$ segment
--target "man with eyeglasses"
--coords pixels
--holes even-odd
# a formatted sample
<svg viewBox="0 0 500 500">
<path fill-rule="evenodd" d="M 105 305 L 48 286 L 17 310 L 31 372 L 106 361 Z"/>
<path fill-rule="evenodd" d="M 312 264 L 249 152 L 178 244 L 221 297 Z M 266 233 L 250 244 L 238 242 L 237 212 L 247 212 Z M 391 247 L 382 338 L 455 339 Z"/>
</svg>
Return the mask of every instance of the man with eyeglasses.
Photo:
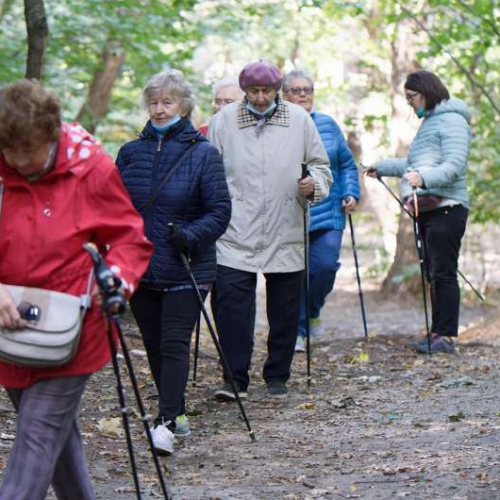
<svg viewBox="0 0 500 500">
<path fill-rule="evenodd" d="M 328 197 L 320 203 L 311 207 L 309 259 L 310 267 L 310 333 L 312 341 L 324 338 L 324 328 L 320 314 L 328 294 L 332 291 L 337 271 L 340 267 L 339 259 L 346 214 L 350 213 L 355 209 L 360 197 L 360 191 L 357 168 L 352 154 L 338 125 L 330 116 L 316 112 L 313 107 L 314 95 L 314 81 L 308 73 L 297 69 L 285 75 L 283 82 L 283 94 L 285 99 L 301 106 L 310 114 L 317 127 L 328 155 L 334 182 Z M 306 299 L 303 291 L 301 302 L 300 319 L 295 352 L 305 352 L 306 314 Z"/>
<path fill-rule="evenodd" d="M 277 398 L 286 396 L 298 325 L 300 300 L 304 273 L 303 208 L 306 197 L 315 203 L 327 196 L 332 180 L 327 155 L 313 121 L 301 107 L 284 101 L 279 94 L 282 78 L 278 68 L 260 60 L 247 65 L 240 73 L 239 82 L 245 94 L 243 100 L 228 105 L 212 118 L 209 128 L 209 139 L 219 150 L 222 156 L 232 200 L 232 215 L 227 231 L 217 242 L 217 292 L 216 321 L 221 345 L 233 373 L 240 398 L 247 397 L 255 321 L 257 273 L 262 272 L 266 280 L 266 306 L 269 325 L 268 356 L 263 369 L 263 377 L 267 385 L 267 396 Z M 234 394 L 225 376 L 225 384 L 214 393 L 218 400 L 235 400 Z M 300 180 L 302 161 L 308 165 L 310 176 Z"/>
<path fill-rule="evenodd" d="M 227 105 L 242 99 L 244 94 L 239 85 L 237 78 L 234 76 L 227 76 L 214 84 L 213 89 L 214 100 L 213 101 L 213 114 L 217 113 Z M 208 133 L 208 125 L 202 125 L 198 130 L 206 137 Z"/>
</svg>

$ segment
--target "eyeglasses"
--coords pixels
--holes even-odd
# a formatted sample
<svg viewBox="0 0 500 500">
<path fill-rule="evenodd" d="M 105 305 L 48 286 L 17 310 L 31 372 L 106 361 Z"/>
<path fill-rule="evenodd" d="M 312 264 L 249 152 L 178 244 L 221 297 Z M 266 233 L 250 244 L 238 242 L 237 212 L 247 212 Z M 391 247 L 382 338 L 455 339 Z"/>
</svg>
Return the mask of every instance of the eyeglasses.
<svg viewBox="0 0 500 500">
<path fill-rule="evenodd" d="M 315 90 L 311 87 L 292 87 L 285 92 L 290 93 L 296 96 L 299 96 L 302 92 L 306 95 L 312 95 L 314 91 Z"/>
<path fill-rule="evenodd" d="M 217 106 L 224 106 L 237 101 L 233 99 L 232 99 L 214 99 L 214 104 Z"/>
<path fill-rule="evenodd" d="M 406 102 L 411 105 L 412 104 L 414 99 L 421 94 L 418 92 L 416 92 L 412 94 L 407 93 L 406 96 Z"/>
</svg>

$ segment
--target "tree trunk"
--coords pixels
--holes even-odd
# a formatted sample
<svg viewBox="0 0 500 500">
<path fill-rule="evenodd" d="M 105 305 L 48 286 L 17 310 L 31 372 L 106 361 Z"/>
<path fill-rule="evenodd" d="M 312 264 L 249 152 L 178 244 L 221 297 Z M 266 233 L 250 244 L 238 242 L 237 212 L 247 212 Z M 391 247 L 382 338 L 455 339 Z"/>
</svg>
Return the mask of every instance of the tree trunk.
<svg viewBox="0 0 500 500">
<path fill-rule="evenodd" d="M 94 133 L 98 125 L 107 113 L 114 84 L 119 75 L 121 67 L 125 59 L 125 52 L 116 42 L 108 42 L 102 54 L 102 63 L 99 69 L 95 73 L 86 99 L 76 118 L 89 132 Z"/>
<path fill-rule="evenodd" d="M 45 55 L 45 51 L 49 33 L 43 0 L 24 0 L 26 25 L 28 38 L 28 54 L 26 70 L 26 78 L 35 78 L 40 80 L 42 76 Z"/>
<path fill-rule="evenodd" d="M 392 138 L 397 157 L 405 157 L 414 134 L 414 130 L 408 128 L 409 109 L 402 94 L 402 90 L 407 74 L 417 69 L 416 56 L 417 45 L 407 24 L 400 23 L 397 28 L 391 47 L 391 53 L 392 73 L 391 77 L 392 115 L 391 127 L 395 134 Z M 419 289 L 419 274 L 414 272 L 419 268 L 414 265 L 418 263 L 412 222 L 407 216 L 401 213 L 398 227 L 397 242 L 395 257 L 388 274 L 383 283 L 381 289 L 382 295 L 414 293 Z"/>
</svg>

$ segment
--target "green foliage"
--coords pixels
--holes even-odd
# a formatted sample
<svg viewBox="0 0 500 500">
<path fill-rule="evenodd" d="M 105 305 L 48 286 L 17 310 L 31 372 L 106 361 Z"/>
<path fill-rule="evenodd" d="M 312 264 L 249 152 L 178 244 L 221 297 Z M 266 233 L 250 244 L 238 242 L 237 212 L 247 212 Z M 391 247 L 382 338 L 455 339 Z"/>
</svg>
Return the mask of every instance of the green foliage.
<svg viewBox="0 0 500 500">
<path fill-rule="evenodd" d="M 190 19 L 195 0 L 57 0 L 45 0 L 50 33 L 46 56 L 45 83 L 56 91 L 63 101 L 66 119 L 74 119 L 85 98 L 95 72 L 100 69 L 102 50 L 110 42 L 126 50 L 126 58 L 121 79 L 116 84 L 111 108 L 122 110 L 123 118 L 139 104 L 139 90 L 151 75 L 167 66 L 174 66 L 182 69 L 191 56 L 201 36 L 196 22 Z M 15 2 L 0 22 L 0 84 L 24 77 L 27 48 L 22 2 Z M 105 119 L 103 126 L 109 125 Z"/>
</svg>

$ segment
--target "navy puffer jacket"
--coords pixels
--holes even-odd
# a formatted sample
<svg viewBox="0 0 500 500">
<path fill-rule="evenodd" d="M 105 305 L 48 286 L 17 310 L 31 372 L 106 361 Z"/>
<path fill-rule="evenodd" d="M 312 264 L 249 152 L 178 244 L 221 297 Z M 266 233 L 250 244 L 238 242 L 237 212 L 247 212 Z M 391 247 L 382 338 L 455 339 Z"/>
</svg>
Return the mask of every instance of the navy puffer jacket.
<svg viewBox="0 0 500 500">
<path fill-rule="evenodd" d="M 172 222 L 182 231 L 190 246 L 191 267 L 198 283 L 209 283 L 215 280 L 216 261 L 215 242 L 226 230 L 231 214 L 231 203 L 222 161 L 217 149 L 195 130 L 188 119 L 183 119 L 175 125 L 160 139 L 148 121 L 139 138 L 126 144 L 120 149 L 116 162 L 125 185 L 136 208 L 144 218 L 146 236 L 154 245 L 154 253 L 149 266 L 141 281 L 146 286 L 162 287 L 189 284 L 189 278 L 175 249 L 169 240 L 168 223 Z M 148 206 L 148 202 L 165 174 L 194 142 L 193 147 L 168 181 L 162 187 L 154 202 Z"/>
</svg>

